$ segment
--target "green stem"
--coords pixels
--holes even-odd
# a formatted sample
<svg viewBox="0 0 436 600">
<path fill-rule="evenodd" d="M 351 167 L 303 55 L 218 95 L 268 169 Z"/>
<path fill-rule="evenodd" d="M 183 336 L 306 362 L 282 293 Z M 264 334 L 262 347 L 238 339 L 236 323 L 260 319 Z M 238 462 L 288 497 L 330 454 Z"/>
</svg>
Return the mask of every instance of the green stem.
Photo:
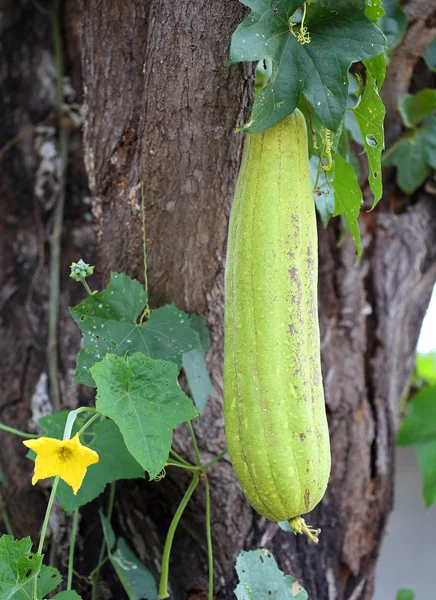
<svg viewBox="0 0 436 600">
<path fill-rule="evenodd" d="M 77 532 L 79 511 L 77 507 L 73 513 L 73 517 L 71 533 L 69 552 L 68 574 L 67 581 L 67 591 L 72 589 L 73 570 L 74 562 L 74 555 L 76 538 Z"/>
<path fill-rule="evenodd" d="M 214 573 L 213 550 L 212 544 L 211 525 L 211 512 L 210 489 L 207 475 L 204 472 L 204 476 L 206 499 L 206 534 L 208 554 L 209 580 L 208 600 L 214 600 L 214 593 L 213 595 L 214 587 Z"/>
<path fill-rule="evenodd" d="M 84 277 L 80 277 L 79 280 L 82 284 L 87 292 L 89 296 L 93 296 L 93 293 L 89 286 Z"/>
<path fill-rule="evenodd" d="M 3 496 L 0 490 L 0 517 L 4 524 L 5 530 L 7 534 L 12 536 L 13 535 L 13 531 L 9 517 L 5 506 Z"/>
<path fill-rule="evenodd" d="M 170 453 L 174 457 L 180 462 L 188 466 L 194 466 L 175 451 L 172 449 L 171 448 Z"/>
<path fill-rule="evenodd" d="M 194 431 L 192 425 L 191 421 L 187 422 L 193 446 L 195 455 L 196 457 L 197 464 L 200 468 L 202 465 L 201 460 L 197 443 Z"/>
<path fill-rule="evenodd" d="M 159 600 L 169 598 L 168 589 L 169 563 L 170 556 L 174 535 L 181 517 L 191 497 L 199 482 L 200 473 L 195 472 L 192 481 L 185 494 L 174 516 L 168 531 L 165 543 L 162 561 L 162 567 L 159 588 Z"/>
<path fill-rule="evenodd" d="M 62 121 L 60 121 L 59 138 L 59 151 L 61 162 L 61 174 L 58 197 L 54 213 L 53 226 L 50 242 L 50 283 L 48 337 L 47 352 L 49 383 L 52 403 L 54 412 L 60 410 L 60 397 L 58 381 L 58 342 L 57 338 L 59 315 L 60 280 L 61 258 L 61 244 L 65 197 L 66 168 L 68 156 L 68 143 L 69 133 L 66 127 L 62 126 Z M 59 19 L 59 0 L 55 0 L 52 15 L 52 29 L 57 78 L 56 83 L 56 93 L 58 109 L 60 112 L 63 101 L 63 59 L 61 29 Z"/>
<path fill-rule="evenodd" d="M 184 469 L 188 471 L 196 472 L 201 470 L 201 467 L 195 466 L 189 466 L 182 464 L 174 462 L 167 462 L 164 467 L 169 466 L 176 467 Z"/>
<path fill-rule="evenodd" d="M 5 425 L 0 423 L 0 430 L 2 430 L 6 432 L 11 433 L 24 438 L 29 439 L 39 438 L 41 436 L 37 434 L 30 434 Z"/>
<path fill-rule="evenodd" d="M 102 415 L 100 413 L 96 413 L 86 422 L 78 432 L 79 438 L 92 423 Z"/>
<path fill-rule="evenodd" d="M 90 574 L 87 580 L 87 581 L 91 580 L 91 583 L 94 579 L 98 573 L 104 565 L 109 559 L 109 556 L 106 556 L 102 561 L 97 564 L 97 565 Z M 92 597 L 93 599 L 97 596 L 94 596 L 94 582 L 93 584 L 92 582 L 93 588 L 93 593 Z M 97 579 L 96 582 L 97 584 Z"/>
<path fill-rule="evenodd" d="M 228 451 L 227 447 L 224 451 L 223 451 L 218 455 L 211 461 L 207 463 L 206 462 L 203 466 L 204 469 L 208 468 L 212 466 L 220 460 Z"/>
<path fill-rule="evenodd" d="M 56 494 L 57 489 L 59 481 L 59 476 L 56 476 L 54 480 L 53 485 L 47 507 L 46 512 L 41 531 L 39 543 L 37 553 L 42 555 L 42 553 L 50 515 Z M 33 600 L 37 600 L 37 582 L 39 578 L 35 577 L 33 587 Z"/>
</svg>

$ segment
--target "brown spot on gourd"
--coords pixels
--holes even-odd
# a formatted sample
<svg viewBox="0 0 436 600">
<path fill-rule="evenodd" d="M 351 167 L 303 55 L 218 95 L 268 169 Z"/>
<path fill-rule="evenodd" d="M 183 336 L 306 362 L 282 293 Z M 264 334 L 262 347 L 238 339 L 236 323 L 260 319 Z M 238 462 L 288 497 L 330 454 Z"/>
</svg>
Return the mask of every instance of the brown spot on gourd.
<svg viewBox="0 0 436 600">
<path fill-rule="evenodd" d="M 300 440 L 303 441 L 305 440 L 306 436 L 307 435 L 303 432 L 304 433 L 300 433 L 299 436 Z"/>
<path fill-rule="evenodd" d="M 293 336 L 293 335 L 297 335 L 298 332 L 294 324 L 292 322 L 289 326 L 288 330 L 290 335 Z"/>
<path fill-rule="evenodd" d="M 310 501 L 310 490 L 306 488 L 304 496 L 304 501 L 306 508 L 307 511 L 309 511 Z"/>
</svg>

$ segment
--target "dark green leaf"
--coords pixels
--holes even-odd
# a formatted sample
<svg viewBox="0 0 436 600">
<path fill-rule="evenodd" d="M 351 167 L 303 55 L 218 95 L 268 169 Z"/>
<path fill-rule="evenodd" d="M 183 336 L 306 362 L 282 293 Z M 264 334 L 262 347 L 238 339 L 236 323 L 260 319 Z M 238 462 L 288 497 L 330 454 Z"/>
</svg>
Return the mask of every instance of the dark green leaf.
<svg viewBox="0 0 436 600">
<path fill-rule="evenodd" d="M 61 480 L 58 485 L 57 496 L 62 506 L 66 512 L 71 512 L 77 508 L 90 502 L 103 492 L 107 484 L 113 481 L 123 479 L 144 478 L 144 470 L 133 457 L 127 449 L 120 431 L 115 423 L 107 419 L 102 419 L 101 421 L 93 423 L 82 437 L 82 443 L 96 451 L 99 456 L 99 462 L 88 469 L 81 487 L 75 496 L 71 487 Z M 45 435 L 58 439 L 62 439 L 68 411 L 64 411 L 53 415 L 49 415 L 38 420 L 45 431 Z M 89 417 L 79 416 L 75 423 L 72 434 L 75 434 Z"/>
<path fill-rule="evenodd" d="M 357 253 L 357 257 L 360 257 L 362 251 L 358 221 L 357 222 L 362 202 L 362 194 L 353 167 L 340 156 L 337 153 L 335 163 L 335 172 L 332 184 L 335 196 L 335 207 L 334 216 L 344 215 L 349 230 L 356 246 Z"/>
<path fill-rule="evenodd" d="M 436 90 L 427 88 L 419 91 L 415 94 L 404 94 L 399 103 L 398 109 L 402 118 L 403 122 L 406 127 L 412 127 L 416 125 L 427 117 L 433 114 L 436 109 Z"/>
<path fill-rule="evenodd" d="M 427 442 L 436 442 L 436 386 L 429 386 L 421 389 L 414 395 L 410 402 L 410 412 L 403 420 L 400 425 L 397 443 L 401 446 L 406 446 L 412 444 Z"/>
<path fill-rule="evenodd" d="M 181 366 L 183 353 L 198 348 L 198 337 L 189 325 L 189 317 L 173 305 L 163 307 L 153 311 L 148 321 L 139 325 L 137 319 L 143 311 L 146 301 L 146 295 L 141 285 L 123 274 L 112 273 L 110 283 L 106 289 L 87 298 L 74 308 L 70 308 L 70 313 L 83 334 L 83 348 L 79 354 L 74 382 L 91 386 L 95 385 L 88 370 L 108 353 L 123 357 L 127 353 L 141 352 L 153 358 L 171 361 Z"/>
<path fill-rule="evenodd" d="M 398 0 L 383 0 L 383 8 L 385 12 L 385 16 L 382 17 L 380 21 L 380 26 L 387 40 L 389 50 L 391 50 L 399 44 L 407 28 L 407 17 Z"/>
<path fill-rule="evenodd" d="M 139 600 L 143 598 L 150 600 L 158 600 L 156 584 L 152 575 L 141 563 L 129 547 L 126 541 L 122 538 L 118 538 L 116 551 L 112 553 L 111 561 L 128 595 L 130 600 Z"/>
<path fill-rule="evenodd" d="M 104 538 L 107 545 L 107 549 L 109 553 L 110 553 L 115 545 L 116 537 L 115 539 L 115 534 L 112 527 L 109 519 L 100 511 L 99 512 L 100 520 L 102 525 L 103 533 Z"/>
<path fill-rule="evenodd" d="M 183 366 L 196 409 L 201 417 L 209 397 L 214 397 L 214 391 L 211 380 L 209 375 L 205 358 L 205 354 L 203 350 L 194 350 L 183 355 Z"/>
<path fill-rule="evenodd" d="M 435 71 L 436 69 L 436 38 L 435 38 L 428 48 L 426 53 L 423 58 L 427 66 L 430 70 Z"/>
<path fill-rule="evenodd" d="M 198 336 L 201 349 L 197 350 L 193 350 L 182 355 L 183 366 L 196 409 L 201 417 L 209 397 L 214 395 L 214 391 L 207 367 L 205 357 L 205 353 L 210 347 L 210 335 L 206 325 L 206 320 L 204 316 L 200 315 L 191 315 L 190 320 L 191 328 L 195 331 Z"/>
<path fill-rule="evenodd" d="M 101 413 L 114 420 L 121 432 L 128 450 L 153 480 L 163 468 L 168 457 L 172 439 L 172 432 L 175 426 L 196 417 L 197 413 L 191 401 L 181 390 L 178 384 L 178 366 L 172 362 L 151 359 L 140 352 L 126 358 L 109 355 L 92 367 L 91 372 L 97 386 L 97 394 L 96 407 Z"/>
<path fill-rule="evenodd" d="M 436 435 L 435 440 L 417 444 L 417 450 L 421 472 L 423 480 L 423 495 L 427 508 L 436 503 Z M 436 404 L 436 393 L 435 395 L 434 401 Z"/>
<path fill-rule="evenodd" d="M 101 522 L 110 560 L 128 596 L 129 600 L 139 600 L 143 598 L 147 600 L 157 600 L 157 588 L 153 577 L 149 571 L 145 568 L 132 551 L 123 538 L 118 538 L 116 550 L 112 551 L 112 549 L 115 544 L 115 535 L 108 519 L 100 512 Z"/>
<path fill-rule="evenodd" d="M 320 0 L 309 5 L 305 22 L 311 39 L 310 43 L 301 44 L 294 36 L 300 25 L 295 25 L 291 33 L 290 19 L 301 4 L 300 0 L 278 0 L 274 3 L 267 3 L 262 0 L 246 0 L 242 2 L 251 8 L 253 13 L 233 33 L 229 64 L 244 61 L 257 61 L 267 57 L 273 60 L 273 73 L 271 83 L 261 90 L 256 99 L 253 108 L 251 123 L 247 130 L 251 133 L 260 133 L 275 125 L 294 111 L 303 92 L 316 114 L 328 130 L 335 131 L 340 127 L 346 107 L 348 90 L 347 73 L 351 63 L 376 56 L 385 50 L 386 41 L 380 29 L 365 16 L 365 0 L 338 0 L 333 9 L 330 0 Z"/>
<path fill-rule="evenodd" d="M 368 158 L 369 168 L 368 180 L 374 197 L 373 208 L 381 198 L 383 189 L 382 183 L 381 160 L 381 155 L 384 148 L 384 137 L 383 122 L 385 114 L 384 106 L 378 92 L 377 84 L 375 80 L 369 72 L 367 72 L 365 89 L 361 101 L 353 110 L 357 122 L 362 135 L 365 150 Z"/>
<path fill-rule="evenodd" d="M 403 588 L 399 590 L 398 590 L 396 598 L 396 600 L 415 600 L 415 595 L 413 590 L 409 588 Z"/>
<path fill-rule="evenodd" d="M 237 559 L 236 568 L 240 582 L 235 590 L 235 594 L 238 600 L 257 600 L 271 598 L 277 598 L 277 600 L 307 600 L 308 596 L 306 592 L 295 578 L 289 575 L 285 575 L 278 567 L 274 558 L 268 550 L 260 549 L 248 552 L 241 551 Z"/>
<path fill-rule="evenodd" d="M 211 345 L 210 338 L 210 334 L 206 324 L 206 318 L 202 315 L 192 314 L 189 318 L 190 325 L 193 330 L 198 336 L 200 344 L 200 348 L 205 352 L 208 351 Z"/>
<path fill-rule="evenodd" d="M 20 540 L 15 540 L 11 535 L 2 535 L 0 538 L 0 600 L 8 600 L 37 576 L 41 569 L 43 556 L 31 552 L 32 543 L 29 536 Z"/>
<path fill-rule="evenodd" d="M 383 158 L 383 165 L 397 166 L 397 182 L 400 188 L 406 193 L 411 194 L 414 192 L 423 184 L 430 173 L 432 167 L 436 169 L 436 117 L 432 117 L 419 128 L 409 129 L 386 153 Z"/>
</svg>

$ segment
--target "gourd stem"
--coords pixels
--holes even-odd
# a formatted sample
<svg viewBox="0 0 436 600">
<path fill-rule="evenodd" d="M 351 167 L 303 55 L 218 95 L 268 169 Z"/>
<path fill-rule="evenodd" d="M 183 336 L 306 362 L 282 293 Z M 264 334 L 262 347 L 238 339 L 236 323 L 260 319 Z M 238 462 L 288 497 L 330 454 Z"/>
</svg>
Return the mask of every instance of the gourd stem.
<svg viewBox="0 0 436 600">
<path fill-rule="evenodd" d="M 292 530 L 295 534 L 302 534 L 307 536 L 310 541 L 314 544 L 319 544 L 319 534 L 321 533 L 321 529 L 315 529 L 305 523 L 305 520 L 301 517 L 295 517 L 288 521 L 290 526 Z"/>
</svg>

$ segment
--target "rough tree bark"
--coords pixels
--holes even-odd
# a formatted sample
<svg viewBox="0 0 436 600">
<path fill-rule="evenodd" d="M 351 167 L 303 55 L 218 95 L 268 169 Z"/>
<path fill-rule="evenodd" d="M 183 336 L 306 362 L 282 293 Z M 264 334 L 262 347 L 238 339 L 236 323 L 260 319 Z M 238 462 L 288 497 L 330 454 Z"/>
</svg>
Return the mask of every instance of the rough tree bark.
<svg viewBox="0 0 436 600">
<path fill-rule="evenodd" d="M 230 36 L 245 11 L 236 0 L 202 3 L 178 0 L 67 0 L 63 17 L 68 71 L 80 96 L 83 76 L 84 103 L 87 111 L 84 133 L 84 154 L 98 243 L 97 267 L 105 282 L 110 269 L 143 278 L 139 184 L 145 186 L 149 280 L 152 305 L 173 301 L 183 310 L 206 314 L 214 342 L 208 359 L 216 390 L 197 432 L 202 455 L 209 460 L 225 447 L 222 413 L 223 279 L 227 223 L 243 139 L 233 128 L 248 118 L 252 89 L 251 67 L 225 67 Z M 374 212 L 361 214 L 364 257 L 357 265 L 350 240 L 338 247 L 337 223 L 319 231 L 320 248 L 319 297 L 323 370 L 332 448 L 332 475 L 326 498 L 310 517 L 323 531 L 318 548 L 287 534 L 254 513 L 244 499 L 226 458 L 210 472 L 217 599 L 233 599 L 235 557 L 241 548 L 269 547 L 285 570 L 301 578 L 312 600 L 369 600 L 373 592 L 375 563 L 392 504 L 393 456 L 399 402 L 411 374 L 420 325 L 436 275 L 436 205 L 423 191 L 406 200 L 387 176 L 385 197 Z M 2 390 L 0 421 L 25 428 L 30 414 L 37 416 L 44 394 L 48 269 L 43 251 L 56 194 L 56 146 L 51 139 L 26 136 L 1 156 L 0 282 Z M 1 39 L 4 52 L 0 81 L 5 92 L 0 98 L 7 125 L 1 132 L 0 148 L 30 125 L 49 117 L 54 107 L 54 66 L 47 18 L 26 1 L 4 0 Z M 170 472 L 161 483 L 128 482 L 117 495 L 115 525 L 132 543 L 145 564 L 157 575 L 166 529 L 189 480 L 184 474 Z M 204 530 L 204 492 L 199 490 L 185 513 L 175 539 L 171 567 L 171 587 L 174 600 L 206 598 L 207 558 Z M 395 112 L 397 98 L 409 88 L 413 65 L 422 49 L 414 46 L 415 35 L 430 42 L 435 33 L 435 8 L 417 0 L 405 4 L 410 18 L 409 32 L 393 56 L 383 94 L 388 108 L 388 140 L 393 141 L 399 132 Z M 10 484 L 3 488 L 17 535 L 37 534 L 45 499 L 41 491 L 29 489 L 30 470 L 17 439 L 1 435 L 1 465 Z M 63 268 L 81 256 L 93 260 L 93 234 L 88 222 L 87 194 L 78 141 L 73 136 L 63 246 Z M 88 400 L 85 390 L 68 390 L 80 339 L 65 309 L 82 295 L 73 282 L 65 278 L 61 294 L 60 379 L 65 406 Z M 85 509 L 81 531 L 89 558 L 99 542 L 95 520 L 95 505 Z M 176 446 L 180 453 L 193 454 L 185 427 L 177 429 Z M 45 169 L 52 169 L 52 178 L 42 178 Z M 66 525 L 59 515 L 54 525 Z"/>
</svg>

